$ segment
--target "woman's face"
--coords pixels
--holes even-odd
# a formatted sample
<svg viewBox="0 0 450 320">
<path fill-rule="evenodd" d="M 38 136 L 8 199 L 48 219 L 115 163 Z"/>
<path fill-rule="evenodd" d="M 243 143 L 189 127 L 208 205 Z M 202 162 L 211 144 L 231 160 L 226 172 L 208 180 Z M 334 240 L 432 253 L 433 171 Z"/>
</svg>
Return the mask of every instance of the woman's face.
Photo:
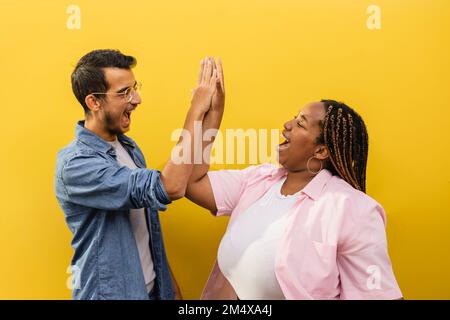
<svg viewBox="0 0 450 320">
<path fill-rule="evenodd" d="M 279 145 L 279 162 L 283 167 L 289 171 L 300 171 L 305 169 L 309 158 L 315 156 L 316 152 L 321 146 L 317 144 L 317 140 L 322 131 L 322 125 L 325 114 L 325 109 L 323 103 L 319 102 L 313 102 L 305 105 L 295 117 L 284 124 L 283 136 L 286 140 Z M 319 161 L 310 161 L 310 168 L 317 171 L 320 167 Z"/>
</svg>

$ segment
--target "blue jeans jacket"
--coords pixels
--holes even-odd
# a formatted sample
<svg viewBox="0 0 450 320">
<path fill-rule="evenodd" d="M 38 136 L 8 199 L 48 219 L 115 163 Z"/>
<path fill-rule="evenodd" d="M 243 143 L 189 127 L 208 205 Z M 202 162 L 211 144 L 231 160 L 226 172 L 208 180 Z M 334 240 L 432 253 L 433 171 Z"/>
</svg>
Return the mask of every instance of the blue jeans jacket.
<svg viewBox="0 0 450 320">
<path fill-rule="evenodd" d="M 162 184 L 159 171 L 146 169 L 145 159 L 141 151 L 132 139 L 124 135 L 117 137 L 129 153 L 138 168 L 133 170 L 118 164 L 114 147 L 84 127 L 84 121 L 79 121 L 76 127 L 76 139 L 58 153 L 55 180 L 55 190 L 58 201 L 65 214 L 65 219 L 73 235 L 71 244 L 74 250 L 74 255 L 71 263 L 72 273 L 73 299 L 149 299 L 137 247 L 129 218 L 129 210 L 133 208 L 146 208 L 147 226 L 150 231 L 150 246 L 156 275 L 154 291 L 156 299 L 174 299 L 174 291 L 164 247 L 158 212 L 166 210 L 166 205 L 171 202 Z"/>
</svg>

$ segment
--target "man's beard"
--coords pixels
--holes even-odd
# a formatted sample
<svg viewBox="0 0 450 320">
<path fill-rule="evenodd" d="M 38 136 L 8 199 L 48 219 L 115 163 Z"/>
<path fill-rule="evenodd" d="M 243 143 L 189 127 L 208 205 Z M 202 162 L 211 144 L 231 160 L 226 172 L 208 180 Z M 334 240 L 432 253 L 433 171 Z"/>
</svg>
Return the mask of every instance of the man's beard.
<svg viewBox="0 0 450 320">
<path fill-rule="evenodd" d="M 107 130 L 109 134 L 114 135 L 119 135 L 123 133 L 118 123 L 119 123 L 119 121 L 115 121 L 109 112 L 105 112 L 104 115 L 104 125 L 106 132 Z"/>
</svg>

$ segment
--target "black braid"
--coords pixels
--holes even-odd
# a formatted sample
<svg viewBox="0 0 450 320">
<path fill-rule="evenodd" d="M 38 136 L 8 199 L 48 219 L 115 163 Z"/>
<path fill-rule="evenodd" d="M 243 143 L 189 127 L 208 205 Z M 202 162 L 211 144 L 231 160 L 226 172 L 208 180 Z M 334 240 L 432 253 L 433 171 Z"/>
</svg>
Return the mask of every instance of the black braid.
<svg viewBox="0 0 450 320">
<path fill-rule="evenodd" d="M 318 139 L 318 143 L 324 144 L 328 149 L 330 157 L 330 164 L 328 168 L 333 174 L 340 177 L 357 189 L 366 192 L 366 173 L 368 153 L 368 136 L 366 127 L 364 121 L 358 113 L 348 106 L 343 103 L 332 100 L 320 100 L 324 105 L 326 113 L 322 128 L 322 134 Z"/>
</svg>

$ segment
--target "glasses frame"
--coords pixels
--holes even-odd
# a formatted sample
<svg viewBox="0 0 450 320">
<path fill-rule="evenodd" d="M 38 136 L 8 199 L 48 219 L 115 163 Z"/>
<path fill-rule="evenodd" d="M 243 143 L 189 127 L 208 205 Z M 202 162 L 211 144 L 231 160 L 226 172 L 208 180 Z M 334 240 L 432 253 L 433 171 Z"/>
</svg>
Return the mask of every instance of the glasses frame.
<svg viewBox="0 0 450 320">
<path fill-rule="evenodd" d="M 140 92 L 142 88 L 142 83 L 138 82 L 136 82 L 133 86 L 129 87 L 123 92 L 118 93 L 116 92 L 94 92 L 89 94 L 92 95 L 117 95 L 115 96 L 120 95 L 126 98 L 126 102 L 128 103 L 132 101 L 135 93 Z M 125 97 L 129 96 L 128 97 L 128 98 Z"/>
</svg>

